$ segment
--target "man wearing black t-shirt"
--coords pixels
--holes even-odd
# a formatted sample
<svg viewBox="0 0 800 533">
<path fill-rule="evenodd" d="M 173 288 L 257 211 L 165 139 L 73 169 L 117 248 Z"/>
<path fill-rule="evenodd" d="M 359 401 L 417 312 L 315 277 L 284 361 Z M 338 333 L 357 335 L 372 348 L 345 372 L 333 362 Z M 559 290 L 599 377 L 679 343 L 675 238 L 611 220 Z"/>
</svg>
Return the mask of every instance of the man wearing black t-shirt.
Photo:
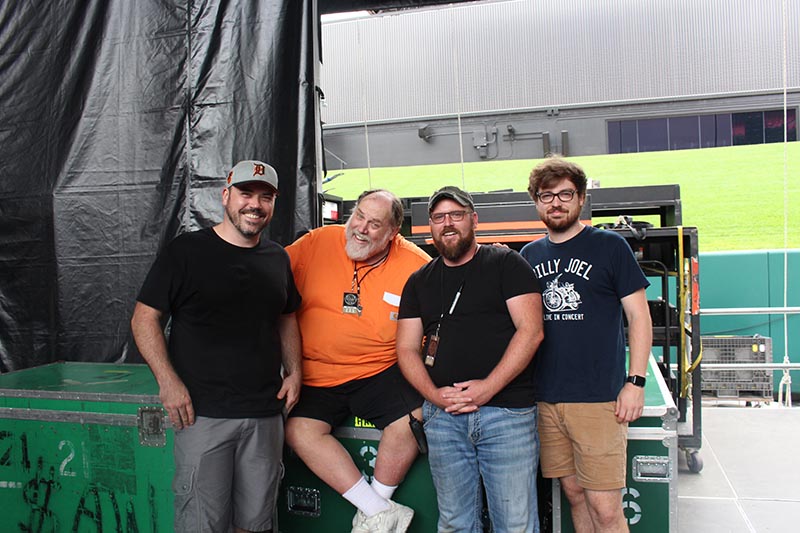
<svg viewBox="0 0 800 533">
<path fill-rule="evenodd" d="M 424 396 L 423 415 L 429 448 L 429 461 L 439 507 L 438 531 L 481 531 L 480 517 L 482 509 L 481 480 L 485 489 L 490 519 L 494 533 L 539 531 L 536 492 L 538 441 L 532 377 L 528 366 L 542 338 L 542 303 L 539 285 L 529 265 L 512 249 L 478 245 L 474 234 L 478 221 L 471 195 L 451 185 L 435 192 L 428 201 L 432 239 L 441 256 L 416 271 L 406 283 L 400 303 L 397 339 L 398 364 L 406 378 Z"/>
<path fill-rule="evenodd" d="M 288 255 L 279 245 L 260 236 L 272 216 L 279 181 L 274 168 L 260 161 L 241 161 L 230 171 L 222 195 L 223 221 L 214 227 L 179 235 L 157 257 L 139 293 L 131 325 L 136 344 L 152 370 L 160 389 L 160 398 L 176 431 L 174 439 L 175 473 L 175 532 L 187 532 L 268 531 L 272 530 L 283 442 L 283 408 L 290 409 L 297 401 L 301 385 L 300 340 L 295 313 L 301 302 L 293 280 Z M 168 344 L 162 329 L 165 318 L 172 317 Z"/>
</svg>

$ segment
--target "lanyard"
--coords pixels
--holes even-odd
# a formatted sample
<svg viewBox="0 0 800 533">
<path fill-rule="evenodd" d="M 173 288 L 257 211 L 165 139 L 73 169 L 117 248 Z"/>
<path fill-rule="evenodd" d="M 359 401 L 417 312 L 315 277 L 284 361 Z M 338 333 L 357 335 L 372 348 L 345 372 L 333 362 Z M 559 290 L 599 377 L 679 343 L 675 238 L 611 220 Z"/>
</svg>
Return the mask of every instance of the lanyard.
<svg viewBox="0 0 800 533">
<path fill-rule="evenodd" d="M 360 267 L 356 267 L 356 261 L 353 262 L 353 278 L 351 284 L 351 290 L 355 290 L 360 302 L 360 288 L 361 284 L 367 276 L 367 275 L 380 266 L 387 260 L 391 246 L 383 257 L 374 262 Z M 369 268 L 359 279 L 358 272 L 361 270 Z"/>
<path fill-rule="evenodd" d="M 473 262 L 476 259 L 479 248 L 478 248 L 472 258 L 464 273 L 464 276 L 460 283 L 448 310 L 446 314 L 451 317 L 463 292 L 466 280 L 471 270 Z M 434 335 L 438 338 L 442 322 L 445 316 L 444 281 L 444 274 L 445 268 L 444 261 L 440 259 L 441 263 L 440 278 L 440 295 L 441 311 L 435 334 Z"/>
<path fill-rule="evenodd" d="M 444 262 L 440 257 L 441 264 L 440 277 L 440 297 L 441 311 L 439 319 L 436 326 L 436 330 L 434 334 L 430 336 L 424 360 L 426 366 L 432 367 L 435 363 L 440 337 L 439 335 L 445 315 L 444 282 L 444 271 L 445 267 Z M 447 312 L 447 316 L 452 316 L 464 288 L 466 280 L 472 268 L 472 261 L 477 257 L 477 249 L 464 272 L 464 276 L 460 283 Z"/>
</svg>

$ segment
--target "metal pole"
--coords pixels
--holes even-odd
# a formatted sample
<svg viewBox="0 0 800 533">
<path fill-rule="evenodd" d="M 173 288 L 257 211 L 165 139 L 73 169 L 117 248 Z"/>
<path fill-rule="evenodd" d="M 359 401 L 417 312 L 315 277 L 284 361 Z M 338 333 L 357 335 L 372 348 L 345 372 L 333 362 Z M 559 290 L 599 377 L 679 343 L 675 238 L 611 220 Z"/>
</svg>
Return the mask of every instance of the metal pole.
<svg viewBox="0 0 800 533">
<path fill-rule="evenodd" d="M 703 370 L 800 370 L 800 363 L 707 363 L 703 362 L 701 366 Z"/>
<path fill-rule="evenodd" d="M 700 314 L 704 316 L 719 315 L 730 315 L 753 314 L 800 314 L 800 307 L 776 307 L 760 308 L 753 307 L 749 308 L 724 308 L 700 309 Z"/>
</svg>

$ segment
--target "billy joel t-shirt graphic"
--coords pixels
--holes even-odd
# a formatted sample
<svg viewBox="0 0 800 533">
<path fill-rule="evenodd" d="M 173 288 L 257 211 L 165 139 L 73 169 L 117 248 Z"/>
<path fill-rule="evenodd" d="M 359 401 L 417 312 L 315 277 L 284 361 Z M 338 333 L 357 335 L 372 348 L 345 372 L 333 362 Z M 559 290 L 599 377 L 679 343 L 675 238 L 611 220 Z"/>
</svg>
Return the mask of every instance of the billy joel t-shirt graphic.
<svg viewBox="0 0 800 533">
<path fill-rule="evenodd" d="M 557 274 L 551 281 L 546 282 L 546 289 L 541 293 L 546 312 L 544 316 L 545 321 L 561 321 L 575 320 L 580 321 L 584 320 L 584 314 L 575 312 L 579 310 L 582 302 L 580 293 L 575 289 L 575 284 L 561 279 L 563 275 L 567 273 L 578 276 L 588 281 L 592 265 L 580 259 L 572 258 L 565 262 L 565 268 L 561 271 L 562 259 L 553 259 L 540 263 L 533 267 L 537 277 L 541 278 L 552 275 Z"/>
</svg>

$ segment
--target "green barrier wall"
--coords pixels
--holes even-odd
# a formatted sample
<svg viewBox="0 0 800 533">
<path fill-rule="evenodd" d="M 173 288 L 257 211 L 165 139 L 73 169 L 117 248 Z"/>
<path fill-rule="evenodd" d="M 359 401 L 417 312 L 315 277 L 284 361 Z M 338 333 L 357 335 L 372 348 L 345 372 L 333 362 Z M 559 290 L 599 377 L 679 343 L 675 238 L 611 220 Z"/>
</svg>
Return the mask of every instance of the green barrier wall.
<svg viewBox="0 0 800 533">
<path fill-rule="evenodd" d="M 800 250 L 785 251 L 781 250 L 770 250 L 739 252 L 713 252 L 700 254 L 700 309 L 759 307 L 800 307 Z M 701 316 L 701 335 L 759 335 L 772 338 L 773 361 L 782 362 L 786 352 L 784 315 L 755 315 Z M 788 315 L 788 352 L 792 363 L 800 363 L 800 314 Z M 791 371 L 792 393 L 800 394 L 800 371 Z M 784 261 L 788 264 L 787 302 L 784 302 Z M 774 388 L 776 393 L 783 373 L 777 370 L 774 374 Z"/>
</svg>

